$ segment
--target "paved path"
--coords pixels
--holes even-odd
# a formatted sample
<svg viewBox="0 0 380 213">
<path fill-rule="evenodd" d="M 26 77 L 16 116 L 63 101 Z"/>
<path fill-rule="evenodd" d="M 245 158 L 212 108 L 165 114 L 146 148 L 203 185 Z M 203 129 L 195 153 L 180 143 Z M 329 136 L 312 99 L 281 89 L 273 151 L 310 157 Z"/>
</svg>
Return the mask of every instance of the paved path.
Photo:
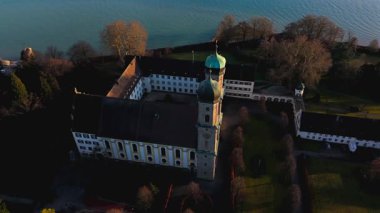
<svg viewBox="0 0 380 213">
<path fill-rule="evenodd" d="M 302 154 L 313 157 L 326 158 L 346 158 L 347 156 L 347 155 L 342 153 L 336 152 L 316 152 L 300 150 L 296 150 L 295 153 L 296 156 Z"/>
</svg>

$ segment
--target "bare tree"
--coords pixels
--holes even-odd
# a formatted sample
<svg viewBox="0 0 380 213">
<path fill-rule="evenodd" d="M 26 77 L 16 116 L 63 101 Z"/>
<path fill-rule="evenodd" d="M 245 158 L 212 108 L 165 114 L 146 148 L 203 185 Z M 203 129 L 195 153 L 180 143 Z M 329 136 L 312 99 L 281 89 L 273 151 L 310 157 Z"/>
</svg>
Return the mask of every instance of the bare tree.
<svg viewBox="0 0 380 213">
<path fill-rule="evenodd" d="M 60 50 L 55 46 L 48 46 L 45 52 L 45 56 L 48 58 L 57 59 L 62 59 L 64 55 L 64 52 Z"/>
<path fill-rule="evenodd" d="M 295 22 L 288 24 L 285 28 L 285 32 L 295 37 L 300 36 L 305 36 L 309 39 L 315 39 L 327 42 L 332 43 L 337 40 L 343 38 L 344 33 L 343 29 L 339 27 L 332 21 L 328 18 L 324 16 L 307 15 L 301 19 Z"/>
<path fill-rule="evenodd" d="M 121 208 L 110 208 L 112 209 L 108 209 L 107 208 L 106 213 L 124 213 L 124 210 Z"/>
<path fill-rule="evenodd" d="M 230 15 L 226 15 L 220 23 L 218 27 L 216 32 L 215 39 L 227 43 L 231 41 L 234 35 L 234 26 L 236 25 L 236 21 L 234 16 Z"/>
<path fill-rule="evenodd" d="M 380 181 L 380 158 L 377 158 L 371 162 L 370 167 L 370 177 L 372 180 L 375 179 L 379 179 Z"/>
<path fill-rule="evenodd" d="M 202 192 L 200 188 L 199 184 L 192 181 L 186 186 L 187 195 L 188 194 L 196 203 L 198 202 L 202 199 L 203 195 L 202 197 Z"/>
<path fill-rule="evenodd" d="M 35 58 L 35 54 L 32 48 L 28 47 L 29 48 L 25 48 L 21 51 L 20 58 L 23 61 L 28 62 L 34 59 Z"/>
<path fill-rule="evenodd" d="M 239 147 L 240 149 L 243 145 L 244 141 L 243 128 L 240 126 L 236 127 L 233 131 L 232 138 L 232 142 L 234 147 Z"/>
<path fill-rule="evenodd" d="M 287 128 L 289 124 L 289 118 L 287 113 L 283 111 L 280 113 L 280 118 L 284 128 Z"/>
<path fill-rule="evenodd" d="M 271 50 L 270 54 L 275 66 L 271 73 L 272 79 L 279 81 L 291 87 L 295 85 L 300 81 L 304 82 L 309 87 L 315 87 L 319 82 L 322 76 L 327 73 L 332 64 L 330 53 L 323 47 L 320 41 L 316 40 L 309 40 L 303 36 L 302 37 L 298 37 L 293 41 L 275 42 Z"/>
<path fill-rule="evenodd" d="M 293 155 L 294 153 L 294 144 L 293 137 L 289 134 L 285 134 L 287 135 L 284 135 L 281 141 L 283 144 L 284 150 L 287 156 L 288 155 Z"/>
<path fill-rule="evenodd" d="M 234 148 L 231 154 L 232 163 L 233 167 L 239 173 L 244 172 L 245 168 L 245 165 L 243 156 L 243 152 L 242 148 Z"/>
<path fill-rule="evenodd" d="M 288 195 L 290 211 L 291 212 L 293 213 L 300 212 L 301 208 L 301 201 L 302 195 L 301 197 L 301 192 L 300 188 L 298 184 L 292 184 L 288 189 Z"/>
<path fill-rule="evenodd" d="M 245 124 L 245 123 L 249 122 L 250 118 L 250 114 L 248 108 L 244 106 L 240 108 L 239 111 L 239 115 L 241 122 L 241 123 Z"/>
<path fill-rule="evenodd" d="M 143 186 L 138 189 L 137 198 L 137 205 L 140 210 L 146 212 L 151 206 L 153 202 L 154 198 L 152 191 L 147 186 Z"/>
<path fill-rule="evenodd" d="M 96 56 L 97 54 L 93 47 L 88 42 L 84 41 L 78 41 L 71 46 L 68 51 L 67 54 L 72 62 L 75 63 L 77 63 L 84 60 L 87 60 L 88 58 Z"/>
<path fill-rule="evenodd" d="M 183 213 L 194 213 L 194 211 L 192 209 L 188 208 L 184 210 Z"/>
<path fill-rule="evenodd" d="M 118 20 L 106 26 L 101 33 L 101 39 L 104 45 L 109 49 L 113 51 L 115 55 L 119 56 L 121 62 L 126 54 L 131 55 L 144 55 L 146 47 L 147 37 L 147 33 L 143 26 L 139 22 L 135 21 L 128 23 L 123 22 L 125 21 Z"/>
<path fill-rule="evenodd" d="M 237 177 L 232 180 L 231 181 L 231 191 L 234 202 L 234 203 L 238 204 L 242 202 L 244 197 L 244 192 L 245 186 L 246 188 L 245 182 L 243 177 Z"/>
<path fill-rule="evenodd" d="M 294 156 L 292 155 L 288 155 L 290 156 L 287 156 L 285 161 L 282 165 L 282 168 L 284 172 L 284 176 L 283 176 L 285 184 L 286 183 L 292 183 L 295 181 L 296 173 L 296 168 L 297 168 L 296 164 L 296 160 Z"/>
<path fill-rule="evenodd" d="M 267 112 L 266 102 L 265 98 L 260 98 L 259 105 L 260 108 L 262 112 L 265 112 L 263 113 Z"/>
<path fill-rule="evenodd" d="M 379 48 L 379 44 L 377 39 L 372 40 L 369 44 L 369 46 L 368 46 L 371 51 L 374 52 L 378 52 Z"/>
<path fill-rule="evenodd" d="M 274 33 L 274 29 L 273 24 L 268 18 L 264 17 L 252 17 L 249 22 L 252 32 L 252 37 L 255 39 L 260 38 L 264 38 Z"/>
<path fill-rule="evenodd" d="M 249 34 L 251 30 L 251 28 L 248 22 L 244 21 L 242 22 L 240 22 L 237 26 L 238 32 L 239 30 L 239 40 L 245 41 L 248 37 L 249 39 Z"/>
</svg>

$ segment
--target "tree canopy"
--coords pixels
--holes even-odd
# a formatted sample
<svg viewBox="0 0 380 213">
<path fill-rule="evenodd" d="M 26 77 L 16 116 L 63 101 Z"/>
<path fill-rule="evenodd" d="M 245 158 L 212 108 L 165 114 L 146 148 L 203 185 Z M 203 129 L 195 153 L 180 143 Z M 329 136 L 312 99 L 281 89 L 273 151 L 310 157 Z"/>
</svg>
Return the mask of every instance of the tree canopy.
<svg viewBox="0 0 380 213">
<path fill-rule="evenodd" d="M 105 27 L 101 33 L 101 39 L 104 45 L 109 49 L 122 60 L 126 54 L 131 55 L 144 55 L 145 53 L 148 34 L 142 25 L 138 22 L 134 21 L 127 23 L 121 20 L 119 20 L 105 26 Z"/>
<path fill-rule="evenodd" d="M 274 41 L 273 45 L 268 45 L 269 59 L 274 63 L 274 69 L 272 69 L 271 76 L 273 80 L 276 80 L 291 87 L 296 85 L 300 80 L 310 87 L 315 87 L 319 82 L 322 76 L 327 73 L 332 64 L 330 53 L 324 48 L 320 41 L 316 40 L 308 40 L 307 37 L 302 36 L 296 38 L 294 41 L 290 40 L 279 42 Z"/>
<path fill-rule="evenodd" d="M 78 41 L 71 46 L 68 51 L 67 54 L 72 62 L 75 63 L 77 63 L 81 61 L 87 60 L 88 58 L 96 56 L 97 54 L 94 48 L 88 42 L 84 41 Z"/>
<path fill-rule="evenodd" d="M 252 33 L 252 38 L 256 39 L 259 38 L 263 38 L 273 34 L 274 30 L 273 24 L 268 18 L 264 17 L 252 17 L 249 21 Z"/>
<path fill-rule="evenodd" d="M 309 39 L 315 39 L 330 43 L 343 38 L 344 33 L 343 29 L 339 27 L 332 21 L 328 18 L 324 16 L 308 15 L 297 21 L 291 23 L 286 26 L 284 32 L 294 37 L 299 36 L 305 36 Z"/>
<path fill-rule="evenodd" d="M 233 29 L 234 31 L 234 26 L 236 25 L 236 21 L 234 16 L 232 15 L 225 15 L 223 19 L 219 24 L 216 32 L 215 39 L 227 43 L 231 41 L 234 35 Z"/>
</svg>

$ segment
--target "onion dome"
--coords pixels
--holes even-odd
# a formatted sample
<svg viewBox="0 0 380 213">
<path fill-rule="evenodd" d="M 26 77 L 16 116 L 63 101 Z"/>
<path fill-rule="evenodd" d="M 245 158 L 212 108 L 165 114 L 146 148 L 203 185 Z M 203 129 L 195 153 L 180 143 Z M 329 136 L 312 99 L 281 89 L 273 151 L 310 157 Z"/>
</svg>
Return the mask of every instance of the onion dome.
<svg viewBox="0 0 380 213">
<path fill-rule="evenodd" d="M 221 91 L 220 91 L 218 82 L 214 80 L 212 80 L 211 75 L 207 75 L 209 76 L 199 84 L 198 91 L 198 97 L 200 101 L 205 102 L 214 102 L 218 101 L 221 95 Z"/>
<path fill-rule="evenodd" d="M 226 59 L 222 56 L 215 52 L 215 54 L 213 54 L 207 57 L 205 63 L 205 67 L 209 69 L 221 69 L 225 68 L 226 63 Z"/>
</svg>

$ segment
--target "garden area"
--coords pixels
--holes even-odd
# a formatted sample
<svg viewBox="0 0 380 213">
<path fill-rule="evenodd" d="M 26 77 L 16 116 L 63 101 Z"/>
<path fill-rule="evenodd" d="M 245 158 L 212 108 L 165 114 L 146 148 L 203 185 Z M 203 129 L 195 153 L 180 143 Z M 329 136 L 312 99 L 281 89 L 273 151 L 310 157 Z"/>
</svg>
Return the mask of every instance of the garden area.
<svg viewBox="0 0 380 213">
<path fill-rule="evenodd" d="M 281 161 L 276 154 L 275 150 L 280 149 L 280 139 L 275 136 L 276 129 L 270 121 L 263 119 L 263 120 L 253 117 L 246 126 L 245 135 L 245 142 L 243 147 L 244 153 L 245 171 L 244 175 L 245 185 L 244 193 L 245 197 L 242 203 L 242 210 L 246 212 L 278 212 L 283 205 L 283 201 L 287 193 L 287 186 L 283 185 L 279 180 L 279 173 L 278 169 Z"/>
<path fill-rule="evenodd" d="M 305 102 L 306 111 L 313 112 L 331 114 L 338 114 L 348 116 L 366 118 L 380 119 L 380 104 L 376 102 L 363 98 L 334 91 L 322 88 L 323 89 L 319 89 L 320 99 L 319 97 L 319 102 L 310 100 L 316 95 L 316 91 L 309 91 L 305 96 Z"/>
<path fill-rule="evenodd" d="M 380 194 L 375 195 L 365 191 L 360 175 L 368 168 L 362 164 L 326 159 L 309 158 L 309 181 L 312 190 L 313 204 L 313 210 L 316 212 L 353 212 L 357 213 L 364 212 L 380 212 Z"/>
</svg>

